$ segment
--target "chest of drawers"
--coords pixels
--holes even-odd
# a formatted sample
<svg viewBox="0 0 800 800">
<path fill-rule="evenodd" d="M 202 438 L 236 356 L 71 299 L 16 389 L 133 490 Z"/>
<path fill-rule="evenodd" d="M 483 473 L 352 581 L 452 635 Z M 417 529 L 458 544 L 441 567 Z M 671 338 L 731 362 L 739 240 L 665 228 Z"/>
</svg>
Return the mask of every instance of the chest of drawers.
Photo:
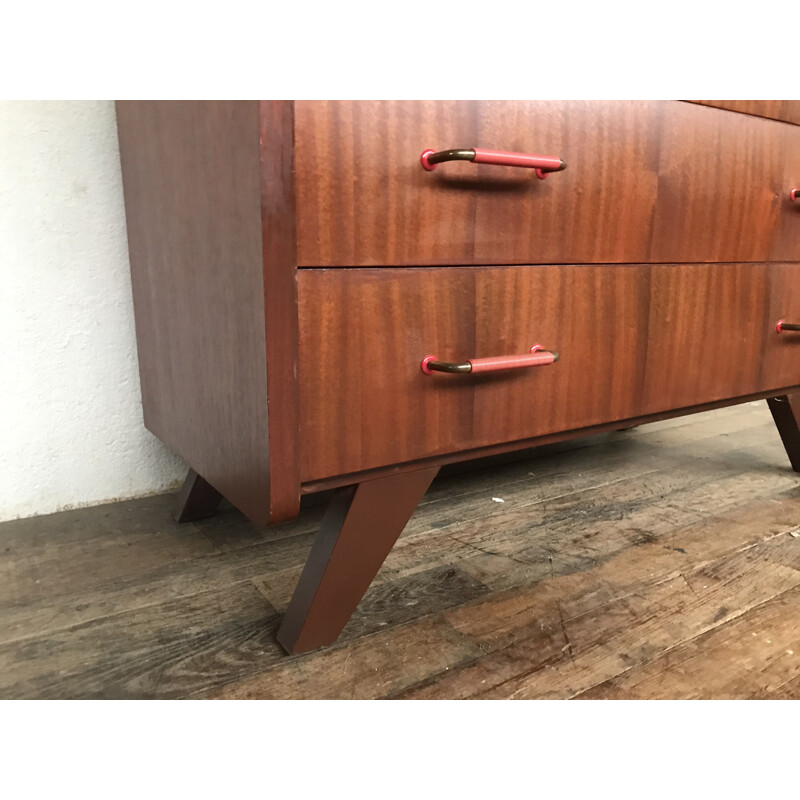
<svg viewBox="0 0 800 800">
<path fill-rule="evenodd" d="M 792 394 L 800 381 L 800 247 L 800 203 L 793 200 L 800 174 L 800 103 L 781 101 L 507 102 L 119 102 L 117 108 L 145 425 L 192 466 L 178 503 L 181 520 L 211 514 L 223 495 L 259 526 L 293 517 L 302 493 L 337 489 L 278 636 L 287 651 L 300 652 L 335 640 L 439 468 L 446 463 L 757 398 L 767 398 L 794 466 L 800 466 L 800 443 Z"/>
</svg>

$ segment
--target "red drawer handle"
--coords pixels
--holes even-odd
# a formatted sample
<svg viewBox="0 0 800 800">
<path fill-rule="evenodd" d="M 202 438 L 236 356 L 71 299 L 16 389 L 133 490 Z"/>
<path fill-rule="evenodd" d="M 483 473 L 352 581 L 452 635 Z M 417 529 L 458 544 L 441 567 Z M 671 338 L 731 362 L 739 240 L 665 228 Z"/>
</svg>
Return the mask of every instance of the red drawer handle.
<svg viewBox="0 0 800 800">
<path fill-rule="evenodd" d="M 800 331 L 800 324 L 796 324 L 788 323 L 783 320 L 779 320 L 776 325 L 776 330 L 779 334 L 785 331 Z"/>
<path fill-rule="evenodd" d="M 480 163 L 535 169 L 537 175 L 540 179 L 544 179 L 548 173 L 564 170 L 567 165 L 563 160 L 557 157 L 523 153 L 490 150 L 477 148 L 470 149 L 454 149 L 436 152 L 431 149 L 424 150 L 421 155 L 421 163 L 424 169 L 431 171 L 439 164 L 447 161 L 464 160 Z"/>
<path fill-rule="evenodd" d="M 470 359 L 464 362 L 439 362 L 434 355 L 425 356 L 421 363 L 421 371 L 429 376 L 433 371 L 451 373 L 479 373 L 503 371 L 513 369 L 541 366 L 554 363 L 560 359 L 557 352 L 544 350 L 540 344 L 532 347 L 528 354 L 520 355 L 512 355 Z"/>
<path fill-rule="evenodd" d="M 792 201 L 798 201 L 800 198 L 799 190 L 796 188 L 792 188 L 794 189 L 791 189 L 789 194 Z"/>
</svg>

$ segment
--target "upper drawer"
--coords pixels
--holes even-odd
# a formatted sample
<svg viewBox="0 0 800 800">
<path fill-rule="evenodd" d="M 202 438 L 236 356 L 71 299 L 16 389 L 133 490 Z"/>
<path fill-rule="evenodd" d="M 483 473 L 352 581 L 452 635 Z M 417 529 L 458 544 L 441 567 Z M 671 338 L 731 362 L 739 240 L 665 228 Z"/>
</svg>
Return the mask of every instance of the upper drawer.
<svg viewBox="0 0 800 800">
<path fill-rule="evenodd" d="M 666 101 L 308 101 L 295 104 L 295 137 L 298 265 L 303 266 L 359 266 L 556 263 L 625 263 L 800 260 L 800 207 L 789 200 L 789 190 L 800 183 L 800 127 L 689 103 Z M 554 155 L 567 162 L 567 169 L 539 180 L 533 170 L 464 162 L 443 163 L 429 173 L 419 163 L 423 149 L 478 148 Z"/>
</svg>

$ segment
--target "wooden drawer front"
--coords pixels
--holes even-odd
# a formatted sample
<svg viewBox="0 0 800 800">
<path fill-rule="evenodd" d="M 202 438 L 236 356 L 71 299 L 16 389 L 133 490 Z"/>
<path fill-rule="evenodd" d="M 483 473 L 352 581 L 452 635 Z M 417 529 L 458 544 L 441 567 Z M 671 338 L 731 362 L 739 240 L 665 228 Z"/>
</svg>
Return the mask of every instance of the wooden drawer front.
<svg viewBox="0 0 800 800">
<path fill-rule="evenodd" d="M 386 270 L 302 270 L 299 274 L 302 480 L 308 481 L 421 458 L 522 439 L 800 384 L 800 333 L 778 344 L 770 298 L 791 283 L 796 297 L 779 308 L 800 311 L 800 265 L 720 264 L 712 265 L 494 267 Z M 423 375 L 419 362 L 428 354 L 449 361 L 526 352 L 537 343 L 561 353 L 557 364 L 485 375 Z"/>
<path fill-rule="evenodd" d="M 786 143 L 783 167 L 784 171 L 781 183 L 781 193 L 779 198 L 781 206 L 778 231 L 774 239 L 770 260 L 775 261 L 800 261 L 800 200 L 792 202 L 784 187 L 800 189 L 800 125 L 794 126 L 784 124 Z"/>
<path fill-rule="evenodd" d="M 789 189 L 800 185 L 800 127 L 691 103 L 664 101 L 577 102 L 435 101 L 297 102 L 295 124 L 298 261 L 300 266 L 466 265 L 548 263 L 606 263 L 800 260 L 800 212 L 788 197 Z M 568 168 L 539 181 L 532 170 L 463 162 L 444 163 L 429 173 L 419 165 L 422 150 L 473 146 L 560 156 Z"/>
<path fill-rule="evenodd" d="M 779 335 L 775 329 L 775 323 L 780 320 L 791 323 L 800 324 L 800 264 L 777 264 L 772 266 L 768 307 L 768 321 L 770 325 L 764 352 L 763 367 L 763 378 L 772 385 L 781 387 L 791 385 L 800 384 L 800 332 L 786 331 Z"/>
</svg>

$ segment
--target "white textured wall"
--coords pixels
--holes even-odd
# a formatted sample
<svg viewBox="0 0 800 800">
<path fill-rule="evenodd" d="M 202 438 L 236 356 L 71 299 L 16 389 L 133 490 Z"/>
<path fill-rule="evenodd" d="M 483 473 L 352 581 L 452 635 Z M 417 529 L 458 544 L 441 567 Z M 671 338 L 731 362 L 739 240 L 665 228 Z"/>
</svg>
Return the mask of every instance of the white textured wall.
<svg viewBox="0 0 800 800">
<path fill-rule="evenodd" d="M 36 102 L 0 102 L 0 520 L 52 512 L 63 508 L 140 495 L 170 487 L 181 475 L 185 466 L 143 428 L 115 115 L 113 102 Z"/>
</svg>

